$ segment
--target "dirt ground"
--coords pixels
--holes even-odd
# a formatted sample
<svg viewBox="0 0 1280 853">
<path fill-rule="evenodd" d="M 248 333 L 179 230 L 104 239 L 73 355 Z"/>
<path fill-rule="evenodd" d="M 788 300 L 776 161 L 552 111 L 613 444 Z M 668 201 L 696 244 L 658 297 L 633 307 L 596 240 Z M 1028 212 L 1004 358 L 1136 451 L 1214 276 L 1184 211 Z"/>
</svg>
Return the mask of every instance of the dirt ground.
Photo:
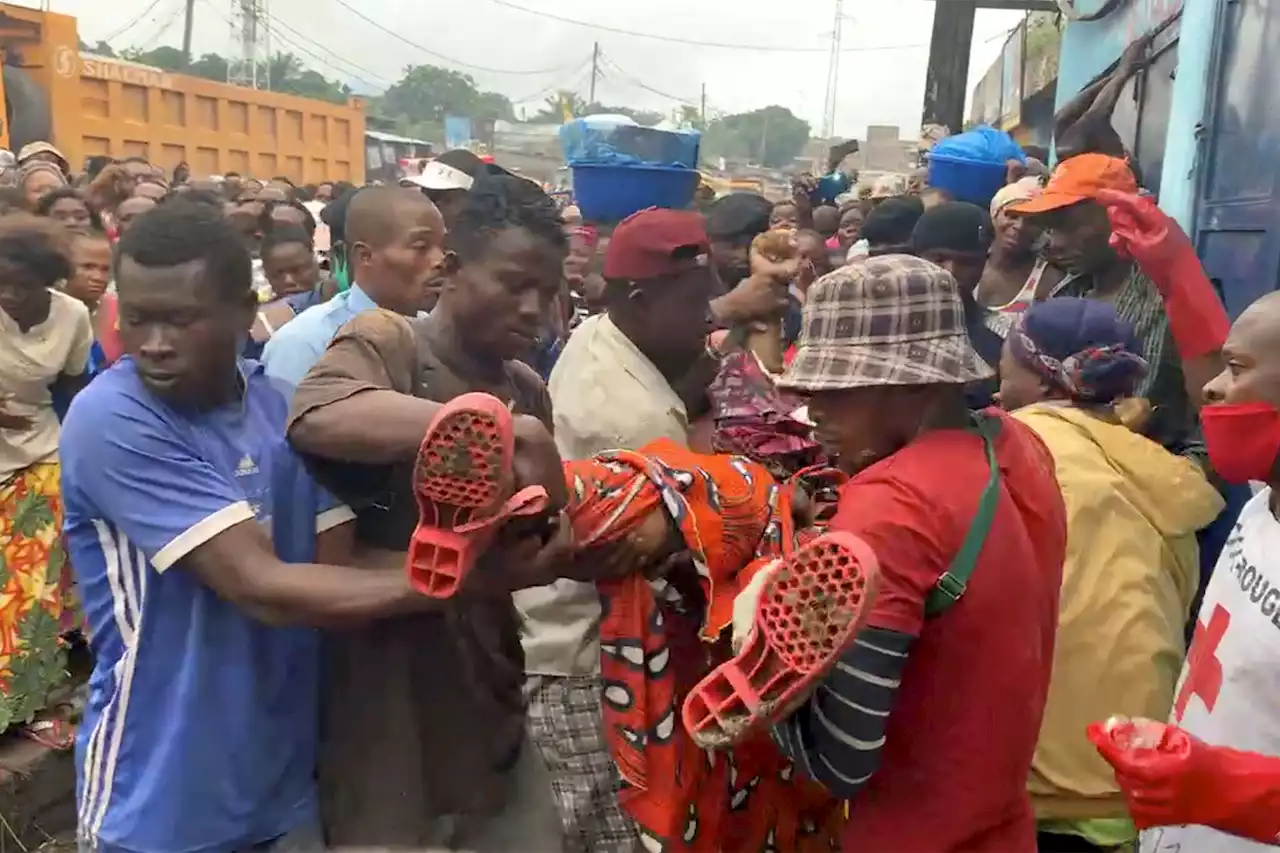
<svg viewBox="0 0 1280 853">
<path fill-rule="evenodd" d="M 75 853 L 75 767 L 73 751 L 57 752 L 16 734 L 0 734 L 0 853 Z M 57 708 L 67 720 L 78 721 L 87 692 L 87 679 L 91 668 L 86 649 L 79 647 L 71 652 L 69 680 L 50 697 L 50 707 Z"/>
</svg>

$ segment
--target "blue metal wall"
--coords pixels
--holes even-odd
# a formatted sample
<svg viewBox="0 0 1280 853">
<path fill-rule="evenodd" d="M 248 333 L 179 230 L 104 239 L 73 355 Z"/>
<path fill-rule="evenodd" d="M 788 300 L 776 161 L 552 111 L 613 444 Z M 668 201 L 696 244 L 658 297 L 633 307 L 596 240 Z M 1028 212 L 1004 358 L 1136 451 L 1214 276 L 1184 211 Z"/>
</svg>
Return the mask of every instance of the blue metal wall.
<svg viewBox="0 0 1280 853">
<path fill-rule="evenodd" d="M 1056 104 L 1060 108 L 1088 82 L 1118 60 L 1126 45 L 1182 9 L 1181 30 L 1164 157 L 1159 179 L 1161 206 L 1190 232 L 1193 228 L 1196 203 L 1196 177 L 1197 128 L 1205 113 L 1218 0 L 1127 0 L 1118 11 L 1099 21 L 1068 24 L 1062 41 Z M 1076 5 L 1085 14 L 1101 7 L 1103 0 L 1077 0 Z"/>
</svg>

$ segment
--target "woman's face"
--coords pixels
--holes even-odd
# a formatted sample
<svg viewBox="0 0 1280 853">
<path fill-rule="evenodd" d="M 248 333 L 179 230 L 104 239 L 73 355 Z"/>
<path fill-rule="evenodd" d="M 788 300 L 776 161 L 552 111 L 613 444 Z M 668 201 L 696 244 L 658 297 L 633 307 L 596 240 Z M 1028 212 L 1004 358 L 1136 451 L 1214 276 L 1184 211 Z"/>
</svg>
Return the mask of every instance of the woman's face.
<svg viewBox="0 0 1280 853">
<path fill-rule="evenodd" d="M 1011 215 L 1006 208 L 998 211 L 993 221 L 996 242 L 1006 254 L 1028 252 L 1042 233 L 1040 229 L 1034 226 L 1027 217 Z"/>
<path fill-rule="evenodd" d="M 65 185 L 65 181 L 52 171 L 45 169 L 41 169 L 30 174 L 25 181 L 23 188 L 28 208 L 33 210 L 41 198 L 48 193 Z"/>
<path fill-rule="evenodd" d="M 0 309 L 7 313 L 21 328 L 28 328 L 44 320 L 47 315 L 51 298 L 48 285 L 52 283 L 43 281 L 26 269 L 10 262 L 0 260 Z"/>
<path fill-rule="evenodd" d="M 88 226 L 91 218 L 90 211 L 86 203 L 82 199 L 71 197 L 59 198 L 49 209 L 49 218 L 76 229 L 82 229 Z"/>
<path fill-rule="evenodd" d="M 1042 401 L 1048 397 L 1048 389 L 1037 375 L 1025 367 L 1013 357 L 1010 345 L 1007 340 L 1003 347 L 999 367 L 1000 387 L 996 397 L 998 404 L 1008 412 Z"/>
</svg>

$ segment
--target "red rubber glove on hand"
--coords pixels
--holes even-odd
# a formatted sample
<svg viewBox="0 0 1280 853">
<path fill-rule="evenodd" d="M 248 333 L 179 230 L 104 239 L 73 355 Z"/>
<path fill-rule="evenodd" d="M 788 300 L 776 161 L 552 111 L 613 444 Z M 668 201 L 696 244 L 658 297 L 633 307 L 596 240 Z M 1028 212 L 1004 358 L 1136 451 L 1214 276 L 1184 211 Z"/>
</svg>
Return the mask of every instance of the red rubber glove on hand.
<svg viewBox="0 0 1280 853">
<path fill-rule="evenodd" d="M 1112 227 L 1111 245 L 1122 255 L 1133 259 L 1159 290 L 1164 302 L 1172 336 L 1183 359 L 1193 359 L 1218 351 L 1225 341 L 1230 325 L 1230 321 L 1185 232 L 1149 198 L 1113 190 L 1101 190 L 1097 200 L 1106 206 Z"/>
<path fill-rule="evenodd" d="M 1086 733 L 1104 759 L 1112 765 L 1137 828 L 1191 824 L 1200 825 L 1265 843 L 1280 845 L 1280 758 L 1208 745 L 1177 727 L 1144 719 L 1118 719 L 1090 725 Z"/>
</svg>

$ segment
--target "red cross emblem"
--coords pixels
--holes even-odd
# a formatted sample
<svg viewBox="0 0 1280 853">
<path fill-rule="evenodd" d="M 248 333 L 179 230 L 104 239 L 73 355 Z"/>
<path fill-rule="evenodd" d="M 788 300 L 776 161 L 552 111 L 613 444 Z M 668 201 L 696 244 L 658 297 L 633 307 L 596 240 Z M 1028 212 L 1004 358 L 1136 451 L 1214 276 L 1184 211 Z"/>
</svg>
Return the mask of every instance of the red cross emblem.
<svg viewBox="0 0 1280 853">
<path fill-rule="evenodd" d="M 1187 673 L 1174 704 L 1174 721 L 1180 723 L 1192 695 L 1198 696 L 1211 713 L 1214 709 L 1223 683 L 1223 672 L 1221 663 L 1217 657 L 1217 649 L 1230 623 L 1230 613 L 1220 605 L 1216 605 L 1208 624 L 1198 620 L 1188 659 Z"/>
</svg>

